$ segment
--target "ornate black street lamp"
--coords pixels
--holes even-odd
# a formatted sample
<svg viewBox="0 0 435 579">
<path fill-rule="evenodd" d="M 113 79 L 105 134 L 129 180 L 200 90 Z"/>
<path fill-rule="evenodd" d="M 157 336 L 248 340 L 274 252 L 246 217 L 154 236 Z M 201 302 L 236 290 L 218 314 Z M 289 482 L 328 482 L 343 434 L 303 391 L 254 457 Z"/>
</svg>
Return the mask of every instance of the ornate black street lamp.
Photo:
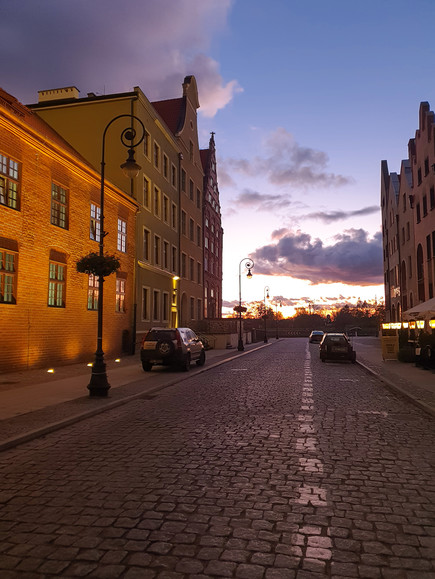
<svg viewBox="0 0 435 579">
<path fill-rule="evenodd" d="M 124 129 L 121 133 L 120 138 L 122 145 L 128 149 L 128 157 L 125 163 L 120 166 L 126 176 L 131 179 L 137 176 L 141 168 L 136 162 L 134 156 L 134 149 L 143 141 L 145 134 L 145 128 L 141 120 L 136 116 L 129 114 L 122 114 L 113 118 L 106 126 L 103 133 L 102 140 L 101 175 L 100 204 L 100 224 L 99 247 L 99 255 L 102 260 L 104 259 L 104 239 L 107 234 L 104 230 L 104 193 L 105 171 L 105 140 L 107 131 L 112 124 L 119 119 L 128 117 L 131 121 L 131 126 Z M 97 396 L 101 397 L 106 396 L 110 387 L 106 371 L 106 365 L 104 359 L 104 353 L 102 345 L 103 327 L 103 291 L 104 275 L 98 275 L 98 318 L 97 341 L 97 349 L 95 353 L 95 360 L 92 366 L 92 370 L 90 382 L 88 386 L 90 396 Z M 137 133 L 133 126 L 133 118 L 140 124 L 142 132 L 142 136 L 137 139 Z"/>
<path fill-rule="evenodd" d="M 267 318 L 267 310 L 266 301 L 269 297 L 269 293 L 270 289 L 267 285 L 264 289 L 264 343 L 268 343 L 267 332 L 267 326 L 266 322 Z"/>
<path fill-rule="evenodd" d="M 246 307 L 242 307 L 241 288 L 241 267 L 243 263 L 248 272 L 247 277 L 248 279 L 252 278 L 252 271 L 251 271 L 254 266 L 254 262 L 249 258 L 243 258 L 239 264 L 239 305 L 234 308 L 235 311 L 238 312 L 239 320 L 239 332 L 238 347 L 238 351 L 243 351 L 244 347 L 242 333 L 242 312 L 246 311 Z"/>
</svg>

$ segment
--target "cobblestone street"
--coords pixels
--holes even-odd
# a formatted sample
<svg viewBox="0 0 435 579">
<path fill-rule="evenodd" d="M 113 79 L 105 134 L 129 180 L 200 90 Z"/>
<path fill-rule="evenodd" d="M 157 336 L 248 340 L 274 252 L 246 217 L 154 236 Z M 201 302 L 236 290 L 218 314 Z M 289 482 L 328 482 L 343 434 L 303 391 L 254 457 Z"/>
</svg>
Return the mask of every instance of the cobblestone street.
<svg viewBox="0 0 435 579">
<path fill-rule="evenodd" d="M 320 363 L 317 344 L 308 344 L 306 337 L 284 340 L 200 374 L 187 375 L 185 381 L 0 454 L 0 575 L 2 579 L 60 577 L 167 579 L 226 577 L 245 579 L 377 578 L 384 579 L 435 579 L 435 419 L 385 388 L 378 380 L 353 363 Z"/>
</svg>

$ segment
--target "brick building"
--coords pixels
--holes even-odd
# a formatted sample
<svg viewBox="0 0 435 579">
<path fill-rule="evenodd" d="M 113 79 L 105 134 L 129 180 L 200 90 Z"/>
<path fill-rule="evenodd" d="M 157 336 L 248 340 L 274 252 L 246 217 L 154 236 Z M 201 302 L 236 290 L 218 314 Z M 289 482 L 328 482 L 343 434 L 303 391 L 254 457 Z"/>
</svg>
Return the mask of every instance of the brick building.
<svg viewBox="0 0 435 579">
<path fill-rule="evenodd" d="M 92 361 L 96 347 L 98 282 L 94 277 L 76 272 L 76 260 L 91 252 L 99 252 L 100 175 L 58 134 L 42 120 L 5 91 L 0 89 L 0 323 L 3 340 L 0 355 L 0 371 L 41 367 L 59 363 Z M 134 243 L 135 218 L 138 204 L 127 194 L 106 181 L 105 190 L 105 251 L 119 259 L 122 268 L 116 273 L 106 278 L 105 288 L 103 348 L 108 356 L 120 355 L 125 332 L 132 332 L 134 320 L 133 296 L 134 280 L 134 262 L 130 250 Z"/>
<path fill-rule="evenodd" d="M 216 152 L 214 133 L 212 133 L 208 149 L 201 150 L 201 156 L 204 173 L 203 195 L 204 233 L 204 318 L 222 318 L 222 264 L 223 242 L 223 230 L 222 226 L 217 175 Z"/>
<path fill-rule="evenodd" d="M 419 112 L 419 127 L 416 131 L 415 138 L 410 139 L 408 145 L 408 159 L 402 161 L 400 173 L 389 173 L 387 161 L 381 161 L 381 196 L 386 320 L 390 322 L 400 322 L 404 312 L 434 297 L 435 261 L 435 118 L 428 102 L 421 102 Z"/>
<path fill-rule="evenodd" d="M 135 274 L 136 344 L 149 327 L 160 325 L 164 326 L 190 325 L 204 317 L 203 224 L 203 170 L 198 141 L 197 112 L 199 101 L 195 77 L 187 76 L 183 83 L 183 95 L 179 98 L 154 102 L 150 102 L 138 86 L 131 92 L 99 96 L 92 93 L 81 99 L 75 87 L 39 92 L 39 103 L 28 106 L 66 139 L 95 167 L 99 163 L 100 146 L 99 139 L 107 123 L 116 116 L 132 114 L 141 120 L 145 128 L 144 144 L 136 152 L 136 159 L 141 168 L 139 175 L 133 180 L 130 192 L 140 205 L 136 223 Z M 106 160 L 106 176 L 120 187 L 124 178 L 119 168 L 126 154 L 114 127 L 108 142 L 108 152 Z"/>
</svg>

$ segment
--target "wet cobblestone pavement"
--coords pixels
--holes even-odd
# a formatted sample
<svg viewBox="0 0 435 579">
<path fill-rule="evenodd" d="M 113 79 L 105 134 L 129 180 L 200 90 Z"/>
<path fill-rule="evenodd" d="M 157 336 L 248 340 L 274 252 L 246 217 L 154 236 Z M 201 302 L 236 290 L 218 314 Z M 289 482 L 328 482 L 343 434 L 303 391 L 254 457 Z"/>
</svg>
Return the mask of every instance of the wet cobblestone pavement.
<svg viewBox="0 0 435 579">
<path fill-rule="evenodd" d="M 117 408 L 9 450 L 0 454 L 0 576 L 4 579 L 15 578 L 76 577 L 177 579 L 215 577 L 282 579 L 342 578 L 435 579 L 435 419 L 383 387 L 378 380 L 356 365 L 344 363 L 320 363 L 317 346 L 308 344 L 306 339 L 284 340 L 162 390 L 152 398 L 139 398 Z"/>
</svg>

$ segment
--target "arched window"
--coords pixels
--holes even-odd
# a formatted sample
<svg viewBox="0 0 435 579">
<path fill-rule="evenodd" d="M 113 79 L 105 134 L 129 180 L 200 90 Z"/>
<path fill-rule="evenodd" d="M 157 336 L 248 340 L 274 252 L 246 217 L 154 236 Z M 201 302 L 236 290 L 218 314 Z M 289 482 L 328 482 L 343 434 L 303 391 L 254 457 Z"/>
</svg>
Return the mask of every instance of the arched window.
<svg viewBox="0 0 435 579">
<path fill-rule="evenodd" d="M 402 261 L 401 272 L 401 284 L 402 306 L 404 312 L 408 309 L 407 300 L 407 284 L 406 265 L 405 261 Z"/>
<path fill-rule="evenodd" d="M 425 302 L 424 272 L 423 251 L 421 244 L 419 244 L 417 250 L 417 274 L 418 294 L 418 298 L 420 302 Z"/>
</svg>

